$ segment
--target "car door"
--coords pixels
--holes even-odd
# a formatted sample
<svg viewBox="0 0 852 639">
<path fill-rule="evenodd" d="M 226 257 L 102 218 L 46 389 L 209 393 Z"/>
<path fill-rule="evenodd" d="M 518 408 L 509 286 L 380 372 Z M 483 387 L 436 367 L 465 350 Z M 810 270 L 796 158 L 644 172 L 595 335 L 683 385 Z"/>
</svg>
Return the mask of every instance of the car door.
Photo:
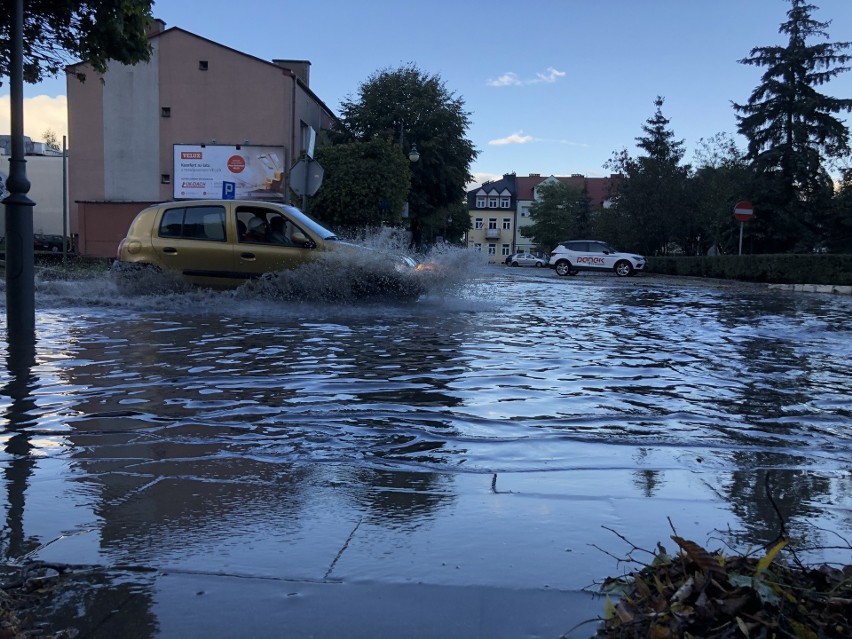
<svg viewBox="0 0 852 639">
<path fill-rule="evenodd" d="M 178 203 L 162 210 L 156 231 L 152 235 L 152 246 L 157 256 L 157 261 L 165 270 L 181 274 L 194 284 L 213 287 L 227 286 L 227 280 L 233 276 L 234 264 L 233 247 L 226 237 L 226 209 L 223 205 L 206 203 Z"/>
<path fill-rule="evenodd" d="M 266 224 L 267 232 L 263 240 L 239 237 L 235 253 L 236 269 L 247 279 L 257 277 L 265 273 L 276 272 L 295 269 L 311 260 L 314 256 L 316 249 L 315 243 L 311 241 L 308 233 L 294 222 L 285 209 L 254 202 L 250 203 L 241 203 L 236 206 L 236 218 L 238 227 L 249 227 L 253 218 L 259 218 Z M 269 230 L 272 226 L 274 217 L 284 217 L 288 238 L 300 233 L 310 239 L 307 243 L 295 243 L 291 241 L 289 245 L 271 242 Z"/>
<path fill-rule="evenodd" d="M 588 269 L 597 270 L 606 270 L 611 269 L 614 263 L 614 259 L 609 254 L 608 247 L 601 242 L 591 241 L 585 243 L 585 249 L 578 265 Z"/>
</svg>

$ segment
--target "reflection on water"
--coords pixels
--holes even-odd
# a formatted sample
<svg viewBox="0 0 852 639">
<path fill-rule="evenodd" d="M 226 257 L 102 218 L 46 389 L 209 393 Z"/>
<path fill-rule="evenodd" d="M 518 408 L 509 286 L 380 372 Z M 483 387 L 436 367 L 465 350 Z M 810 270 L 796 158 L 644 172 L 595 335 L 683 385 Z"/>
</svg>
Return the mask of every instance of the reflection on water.
<svg viewBox="0 0 852 639">
<path fill-rule="evenodd" d="M 731 543 L 766 544 L 777 536 L 780 526 L 767 486 L 791 534 L 806 535 L 811 548 L 826 544 L 826 536 L 852 533 L 849 513 L 852 404 L 850 298 L 788 295 L 755 287 L 715 287 L 642 279 L 533 277 L 494 269 L 472 278 L 452 295 L 433 293 L 415 302 L 339 306 L 284 303 L 240 294 L 200 292 L 124 297 L 107 281 L 40 283 L 36 361 L 23 372 L 7 366 L 2 398 L 5 421 L 2 459 L 7 500 L 1 552 L 11 562 L 64 536 L 75 539 L 75 556 L 61 561 L 106 566 L 167 566 L 174 570 L 332 581 L 348 570 L 341 551 L 367 530 L 375 537 L 439 529 L 463 510 L 458 477 L 482 474 L 487 494 L 515 500 L 518 490 L 487 491 L 494 474 L 604 473 L 612 478 L 611 492 L 634 491 L 656 517 L 669 505 L 673 471 L 693 473 L 711 500 L 729 512 L 728 522 L 701 522 L 706 533 L 724 527 Z M 79 597 L 124 598 L 96 605 L 138 608 L 139 626 L 121 628 L 120 636 L 154 636 L 158 631 L 153 581 L 127 575 Z M 65 608 L 65 621 L 93 604 L 71 598 Z M 584 538 L 568 544 L 593 542 L 600 529 L 589 528 Z M 606 505 L 606 486 L 592 493 Z"/>
</svg>

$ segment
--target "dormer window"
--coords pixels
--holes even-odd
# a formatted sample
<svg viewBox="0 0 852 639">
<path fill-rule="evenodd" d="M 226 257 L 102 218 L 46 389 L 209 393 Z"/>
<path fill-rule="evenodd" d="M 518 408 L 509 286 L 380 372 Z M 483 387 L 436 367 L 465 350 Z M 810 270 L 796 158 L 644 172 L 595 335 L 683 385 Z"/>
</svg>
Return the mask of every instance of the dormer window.
<svg viewBox="0 0 852 639">
<path fill-rule="evenodd" d="M 495 196 L 490 196 L 488 199 L 488 208 L 497 208 L 498 200 L 499 199 Z"/>
<path fill-rule="evenodd" d="M 506 196 L 502 196 L 500 200 L 500 207 L 506 209 L 510 208 L 510 197 Z"/>
<path fill-rule="evenodd" d="M 486 206 L 486 200 L 485 196 L 477 196 L 476 201 L 476 208 L 485 208 Z"/>
</svg>

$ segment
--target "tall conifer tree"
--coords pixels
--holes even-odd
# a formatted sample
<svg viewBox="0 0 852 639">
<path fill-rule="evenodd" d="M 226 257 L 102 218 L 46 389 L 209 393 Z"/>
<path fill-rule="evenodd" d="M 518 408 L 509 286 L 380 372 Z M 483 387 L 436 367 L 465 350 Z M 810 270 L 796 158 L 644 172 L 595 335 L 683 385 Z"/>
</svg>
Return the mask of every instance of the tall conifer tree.
<svg viewBox="0 0 852 639">
<path fill-rule="evenodd" d="M 743 64 L 766 67 L 760 82 L 745 105 L 733 104 L 738 113 L 738 130 L 748 141 L 748 156 L 757 177 L 756 191 L 758 195 L 756 220 L 768 240 L 762 250 L 803 249 L 817 241 L 817 236 L 823 232 L 833 185 L 825 166 L 827 160 L 841 157 L 849 152 L 849 130 L 835 114 L 852 110 L 852 99 L 830 97 L 815 90 L 850 67 L 846 65 L 852 58 L 843 52 L 852 44 L 848 42 L 808 44 L 813 37 L 828 38 L 827 29 L 831 22 L 817 22 L 811 15 L 818 8 L 804 0 L 789 0 L 792 6 L 778 31 L 788 37 L 786 46 L 757 47 L 751 50 L 749 57 L 739 60 Z"/>
</svg>

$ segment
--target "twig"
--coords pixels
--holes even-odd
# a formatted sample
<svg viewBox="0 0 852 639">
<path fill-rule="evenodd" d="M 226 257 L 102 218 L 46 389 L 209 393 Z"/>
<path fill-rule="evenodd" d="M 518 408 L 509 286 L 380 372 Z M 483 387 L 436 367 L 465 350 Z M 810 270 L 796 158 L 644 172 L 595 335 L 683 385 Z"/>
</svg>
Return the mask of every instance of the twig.
<svg viewBox="0 0 852 639">
<path fill-rule="evenodd" d="M 636 550 L 644 552 L 652 556 L 656 556 L 656 553 L 643 548 L 637 546 L 630 541 L 624 536 L 613 529 L 606 526 L 602 526 L 602 528 L 606 529 L 614 534 L 626 543 L 631 546 L 631 551 Z"/>
</svg>

